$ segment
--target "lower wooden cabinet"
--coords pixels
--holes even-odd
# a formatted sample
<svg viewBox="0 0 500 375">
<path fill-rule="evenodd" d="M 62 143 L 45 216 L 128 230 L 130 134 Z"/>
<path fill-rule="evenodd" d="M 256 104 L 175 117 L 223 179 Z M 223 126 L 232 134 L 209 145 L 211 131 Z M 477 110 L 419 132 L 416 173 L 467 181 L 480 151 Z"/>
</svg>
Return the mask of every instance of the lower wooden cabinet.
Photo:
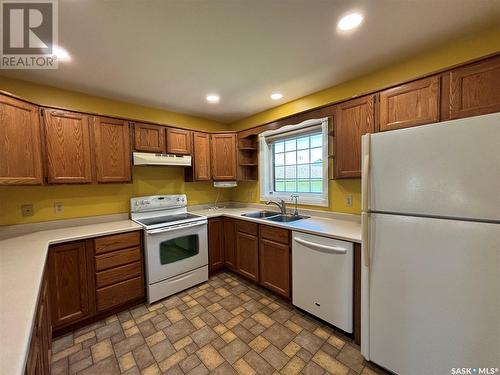
<svg viewBox="0 0 500 375">
<path fill-rule="evenodd" d="M 52 326 L 56 329 L 82 320 L 90 316 L 89 289 L 88 274 L 87 248 L 84 240 L 75 242 L 52 246 L 49 251 L 48 260 L 48 272 L 49 276 L 52 313 Z"/>
<path fill-rule="evenodd" d="M 39 294 L 32 334 L 27 357 L 25 372 L 26 375 L 46 375 L 50 374 L 50 351 L 52 339 L 52 331 L 50 314 L 49 291 L 48 292 L 49 287 L 47 279 L 47 272 L 45 272 Z"/>
<path fill-rule="evenodd" d="M 225 266 L 231 270 L 236 271 L 236 251 L 235 224 L 235 220 L 228 218 L 224 218 L 224 226 L 223 230 L 224 234 L 224 262 Z"/>
<path fill-rule="evenodd" d="M 264 225 L 260 225 L 259 257 L 260 271 L 260 284 L 285 297 L 290 299 L 290 248 L 289 241 L 290 233 L 288 230 Z"/>
<path fill-rule="evenodd" d="M 208 224 L 208 230 L 209 264 L 209 271 L 214 272 L 224 267 L 224 250 L 225 246 L 224 235 L 224 219 L 220 217 L 209 219 Z"/>
<path fill-rule="evenodd" d="M 141 244 L 141 231 L 119 234 L 51 246 L 49 250 L 48 273 L 50 288 L 50 299 L 52 308 L 51 319 L 54 331 L 68 330 L 77 323 L 81 324 L 113 309 L 143 300 L 145 295 L 143 256 Z"/>
</svg>

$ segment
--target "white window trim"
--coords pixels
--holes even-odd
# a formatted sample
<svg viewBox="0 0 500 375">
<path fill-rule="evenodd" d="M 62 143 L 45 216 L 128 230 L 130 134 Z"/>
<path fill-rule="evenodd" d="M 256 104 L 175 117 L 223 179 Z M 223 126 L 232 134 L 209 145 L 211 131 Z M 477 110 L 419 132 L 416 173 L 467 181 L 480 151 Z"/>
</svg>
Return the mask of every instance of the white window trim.
<svg viewBox="0 0 500 375">
<path fill-rule="evenodd" d="M 328 181 L 328 117 L 324 118 L 307 120 L 295 125 L 288 125 L 275 130 L 271 130 L 264 132 L 259 135 L 259 163 L 260 185 L 260 200 L 264 201 L 280 199 L 287 201 L 291 201 L 291 195 L 295 194 L 299 195 L 298 202 L 300 204 L 321 206 L 325 207 L 329 206 Z M 323 193 L 279 193 L 273 192 L 273 178 L 270 160 L 272 157 L 271 143 L 267 141 L 271 138 L 275 138 L 281 135 L 285 136 L 289 133 L 302 130 L 307 131 L 306 128 L 319 126 L 323 135 Z"/>
</svg>

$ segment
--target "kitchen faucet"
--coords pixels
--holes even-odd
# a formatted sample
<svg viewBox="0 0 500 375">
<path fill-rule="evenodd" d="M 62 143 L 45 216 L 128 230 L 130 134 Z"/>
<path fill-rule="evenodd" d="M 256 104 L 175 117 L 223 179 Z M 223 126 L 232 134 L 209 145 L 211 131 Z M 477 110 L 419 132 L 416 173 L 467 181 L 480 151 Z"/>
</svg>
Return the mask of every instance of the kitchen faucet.
<svg viewBox="0 0 500 375">
<path fill-rule="evenodd" d="M 280 210 L 282 215 L 286 215 L 286 205 L 285 201 L 281 199 L 279 203 L 271 200 L 266 202 L 265 204 L 268 205 L 273 204 L 279 207 Z"/>
</svg>

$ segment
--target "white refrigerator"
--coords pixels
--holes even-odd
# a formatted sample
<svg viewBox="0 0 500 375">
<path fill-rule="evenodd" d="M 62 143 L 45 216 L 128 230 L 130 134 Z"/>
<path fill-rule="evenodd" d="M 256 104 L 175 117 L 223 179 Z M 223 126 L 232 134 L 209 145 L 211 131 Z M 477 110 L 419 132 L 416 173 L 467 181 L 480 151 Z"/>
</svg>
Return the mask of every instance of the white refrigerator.
<svg viewBox="0 0 500 375">
<path fill-rule="evenodd" d="M 363 239 L 362 270 L 362 327 L 361 350 L 365 358 L 397 374 L 404 375 L 431 375 L 461 373 L 455 369 L 470 368 L 473 374 L 481 373 L 480 369 L 495 369 L 500 367 L 500 113 L 481 116 L 362 136 L 362 217 Z"/>
</svg>

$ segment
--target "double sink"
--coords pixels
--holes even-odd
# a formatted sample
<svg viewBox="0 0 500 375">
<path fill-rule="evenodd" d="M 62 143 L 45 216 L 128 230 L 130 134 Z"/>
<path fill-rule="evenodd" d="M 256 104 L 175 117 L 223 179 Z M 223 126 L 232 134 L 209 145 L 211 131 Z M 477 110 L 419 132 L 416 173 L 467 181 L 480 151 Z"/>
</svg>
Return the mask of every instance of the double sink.
<svg viewBox="0 0 500 375">
<path fill-rule="evenodd" d="M 251 212 L 242 214 L 242 216 L 253 218 L 258 218 L 267 220 L 275 222 L 293 222 L 299 220 L 308 218 L 308 216 L 296 215 L 284 215 L 277 212 L 269 211 L 259 211 L 255 212 Z"/>
</svg>

